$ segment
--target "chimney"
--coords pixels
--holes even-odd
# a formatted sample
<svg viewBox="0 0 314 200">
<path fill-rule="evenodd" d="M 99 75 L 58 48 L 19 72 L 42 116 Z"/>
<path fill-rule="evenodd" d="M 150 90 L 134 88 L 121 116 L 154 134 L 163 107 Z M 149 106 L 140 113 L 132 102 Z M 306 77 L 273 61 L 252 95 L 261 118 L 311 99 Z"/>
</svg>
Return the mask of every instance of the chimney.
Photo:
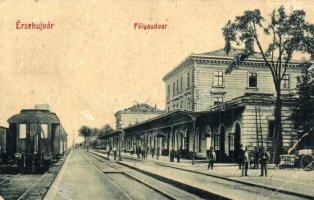
<svg viewBox="0 0 314 200">
<path fill-rule="evenodd" d="M 247 50 L 255 52 L 254 51 L 254 39 L 250 38 L 251 39 L 246 40 L 245 45 L 245 49 Z"/>
</svg>

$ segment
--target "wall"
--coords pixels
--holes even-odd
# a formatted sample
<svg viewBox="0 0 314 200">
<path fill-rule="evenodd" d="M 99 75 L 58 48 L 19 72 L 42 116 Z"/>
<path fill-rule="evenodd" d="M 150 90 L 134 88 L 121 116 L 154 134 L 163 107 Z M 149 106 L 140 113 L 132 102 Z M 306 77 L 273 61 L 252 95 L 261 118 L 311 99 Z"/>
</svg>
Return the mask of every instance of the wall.
<svg viewBox="0 0 314 200">
<path fill-rule="evenodd" d="M 201 64 L 197 63 L 195 71 L 195 110 L 198 111 L 205 110 L 214 104 L 213 99 L 214 95 L 223 95 L 225 102 L 233 99 L 237 97 L 242 96 L 246 93 L 260 93 L 275 94 L 275 90 L 271 74 L 269 70 L 264 67 L 244 66 L 231 72 L 230 74 L 224 74 L 224 87 L 214 87 L 214 72 L 227 69 L 227 65 L 209 64 Z M 289 69 L 286 73 L 290 75 L 290 90 L 283 90 L 282 94 L 288 94 L 295 91 L 297 83 L 297 76 L 301 74 L 301 71 L 296 69 Z M 257 72 L 257 88 L 248 88 L 248 72 Z"/>
<path fill-rule="evenodd" d="M 189 62 L 189 63 L 178 69 L 172 75 L 168 77 L 164 80 L 166 96 L 165 103 L 166 101 L 166 111 L 171 111 L 175 109 L 192 110 L 193 104 L 192 106 L 193 98 L 193 93 L 194 71 L 194 62 Z M 190 82 L 190 86 L 188 87 L 188 75 L 189 73 Z M 173 91 L 173 84 L 175 81 L 175 94 Z M 168 95 L 167 89 L 169 85 L 170 87 L 170 92 Z M 177 83 L 179 83 L 178 90 L 176 93 L 177 89 Z M 182 91 L 181 88 L 181 77 L 182 79 Z"/>
</svg>

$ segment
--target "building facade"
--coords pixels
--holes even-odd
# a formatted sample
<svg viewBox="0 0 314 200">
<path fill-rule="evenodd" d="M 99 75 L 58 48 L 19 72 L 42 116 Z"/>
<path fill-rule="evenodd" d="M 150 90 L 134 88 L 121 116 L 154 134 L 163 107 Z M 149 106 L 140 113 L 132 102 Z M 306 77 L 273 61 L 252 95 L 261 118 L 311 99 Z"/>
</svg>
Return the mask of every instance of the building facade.
<svg viewBox="0 0 314 200">
<path fill-rule="evenodd" d="M 219 103 L 229 101 L 237 97 L 243 96 L 247 93 L 275 95 L 275 89 L 270 71 L 266 66 L 260 55 L 256 53 L 241 66 L 237 69 L 228 74 L 224 74 L 226 69 L 235 56 L 243 50 L 239 49 L 232 49 L 227 56 L 223 49 L 200 54 L 193 54 L 187 57 L 184 61 L 163 77 L 166 90 L 165 106 L 167 111 L 171 111 L 177 109 L 191 111 L 202 111 L 207 110 L 212 106 Z M 298 66 L 299 62 L 291 62 L 282 82 L 282 93 L 286 95 L 292 94 L 295 92 L 297 81 L 297 76 L 301 74 L 301 70 Z"/>
<path fill-rule="evenodd" d="M 122 147 L 127 150 L 131 150 L 138 146 L 142 147 L 150 153 L 154 153 L 158 150 L 161 155 L 170 155 L 170 152 L 180 149 L 183 157 L 188 158 L 196 157 L 200 159 L 206 158 L 209 148 L 213 147 L 216 152 L 218 161 L 223 162 L 233 162 L 238 159 L 241 145 L 246 146 L 251 150 L 260 147 L 264 147 L 272 151 L 273 143 L 275 118 L 274 114 L 276 95 L 272 77 L 260 55 L 255 53 L 240 66 L 227 75 L 225 72 L 235 55 L 244 50 L 232 49 L 228 56 L 221 50 L 200 54 L 193 54 L 187 57 L 184 61 L 163 77 L 166 90 L 166 112 L 153 118 L 132 124 L 121 125 L 123 138 Z M 303 73 L 296 60 L 289 63 L 287 71 L 282 82 L 282 124 L 283 148 L 290 148 L 298 139 L 297 130 L 294 128 L 292 114 L 295 107 L 295 94 L 297 83 L 297 77 Z"/>
<path fill-rule="evenodd" d="M 163 113 L 164 112 L 156 108 L 144 103 L 140 104 L 137 103 L 131 107 L 121 110 L 115 113 L 116 125 L 116 129 L 121 129 L 126 127 L 155 117 Z"/>
</svg>

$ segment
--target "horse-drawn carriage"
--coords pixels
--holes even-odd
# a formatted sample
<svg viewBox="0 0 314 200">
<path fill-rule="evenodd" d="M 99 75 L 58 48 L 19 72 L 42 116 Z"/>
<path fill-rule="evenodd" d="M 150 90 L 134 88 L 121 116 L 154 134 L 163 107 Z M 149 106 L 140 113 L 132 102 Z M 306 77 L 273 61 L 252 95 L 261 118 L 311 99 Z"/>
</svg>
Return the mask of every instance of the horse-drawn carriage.
<svg viewBox="0 0 314 200">
<path fill-rule="evenodd" d="M 281 161 L 279 166 L 282 167 L 299 167 L 304 169 L 305 170 L 312 170 L 314 167 L 314 150 L 312 149 L 302 149 L 297 151 L 295 152 L 297 153 L 290 155 L 281 155 Z"/>
</svg>

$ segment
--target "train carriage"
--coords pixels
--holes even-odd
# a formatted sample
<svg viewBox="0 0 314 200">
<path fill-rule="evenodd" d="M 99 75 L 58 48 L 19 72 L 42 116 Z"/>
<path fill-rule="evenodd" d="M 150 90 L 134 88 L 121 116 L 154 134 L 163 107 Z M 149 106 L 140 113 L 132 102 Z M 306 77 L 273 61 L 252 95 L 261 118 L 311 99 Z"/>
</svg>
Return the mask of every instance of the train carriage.
<svg viewBox="0 0 314 200">
<path fill-rule="evenodd" d="M 7 154 L 10 158 L 15 160 L 20 169 L 32 169 L 32 170 L 48 168 L 53 160 L 57 159 L 65 152 L 66 148 L 64 145 L 66 138 L 66 133 L 63 128 L 57 115 L 48 110 L 32 109 L 23 109 L 19 114 L 15 115 L 8 119 L 9 126 L 7 138 Z"/>
<path fill-rule="evenodd" d="M 9 130 L 5 127 L 0 126 L 0 163 L 4 162 L 5 160 L 6 162 L 6 138 L 7 130 Z"/>
</svg>

